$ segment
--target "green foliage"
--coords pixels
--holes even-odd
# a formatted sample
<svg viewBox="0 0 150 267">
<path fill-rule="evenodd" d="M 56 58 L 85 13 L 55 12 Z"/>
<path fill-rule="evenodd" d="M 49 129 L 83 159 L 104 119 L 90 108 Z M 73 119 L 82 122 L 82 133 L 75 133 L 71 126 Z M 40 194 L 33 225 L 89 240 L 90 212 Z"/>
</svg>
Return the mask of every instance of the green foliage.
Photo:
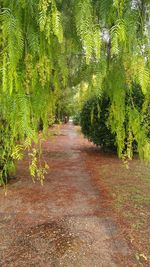
<svg viewBox="0 0 150 267">
<path fill-rule="evenodd" d="M 109 100 L 105 97 L 101 99 L 95 97 L 90 99 L 84 104 L 84 105 L 81 112 L 81 128 L 84 135 L 91 141 L 98 146 L 100 146 L 104 149 L 115 149 L 115 135 L 111 133 L 110 127 L 107 125 L 109 104 Z"/>
<path fill-rule="evenodd" d="M 30 150 L 32 142 L 38 142 L 38 134 L 37 130 L 40 118 L 43 122 L 43 131 L 46 132 L 49 124 L 53 122 L 58 109 L 64 111 L 67 105 L 67 112 L 71 113 L 74 108 L 73 95 L 78 94 L 80 110 L 86 99 L 91 95 L 101 97 L 104 91 L 110 101 L 108 113 L 108 123 L 112 132 L 116 137 L 118 154 L 121 158 L 124 153 L 131 158 L 132 153 L 131 145 L 133 137 L 138 144 L 138 150 L 141 158 L 150 159 L 150 147 L 148 134 L 149 130 L 150 89 L 150 66 L 149 57 L 150 27 L 149 23 L 150 7 L 149 1 L 99 0 L 94 1 L 90 0 L 68 0 L 64 1 L 58 0 L 16 0 L 0 0 L 0 49 L 1 53 L 0 62 L 0 122 L 1 126 L 0 139 L 0 165 L 1 179 L 3 179 L 12 168 L 15 157 L 20 158 L 20 150 L 15 150 L 18 143 L 22 146 L 21 150 L 25 149 Z M 134 83 L 138 85 L 143 95 L 143 102 L 140 111 L 133 102 L 132 92 Z M 126 132 L 128 132 L 128 140 L 126 141 Z"/>
<path fill-rule="evenodd" d="M 0 177 L 2 184 L 14 167 L 13 161 L 22 157 L 22 150 L 26 149 L 30 151 L 32 142 L 38 143 L 38 130 L 37 132 L 40 118 L 43 123 L 43 131 L 46 132 L 50 121 L 54 121 L 56 104 L 62 82 L 67 76 L 62 69 L 64 68 L 64 62 L 61 66 L 58 58 L 64 54 L 60 45 L 63 40 L 63 33 L 61 19 L 61 15 L 56 6 L 56 1 L 1 1 L 2 5 L 0 12 L 0 20 L 1 24 L 0 31 L 0 45 L 1 49 L 0 72 L 0 122 L 1 126 L 0 139 L 0 149 L 1 153 L 0 160 Z M 31 171 L 31 175 L 43 179 L 43 175 L 44 171 L 43 167 L 34 164 L 36 171 Z M 33 170 L 33 161 L 32 161 L 30 170 Z M 34 163 L 39 160 L 34 156 Z M 56 83 L 56 77 L 58 77 Z"/>
<path fill-rule="evenodd" d="M 91 0 L 78 0 L 75 4 L 75 8 L 76 12 L 75 17 L 76 23 L 77 33 L 81 39 L 85 53 L 86 57 L 86 62 L 89 64 L 92 57 L 94 54 L 96 57 L 96 59 L 99 59 L 101 54 L 101 31 L 96 16 L 94 16 L 94 14 Z"/>
<path fill-rule="evenodd" d="M 144 96 L 138 86 L 134 85 L 131 92 L 128 92 L 125 97 L 122 90 L 118 91 L 118 93 L 113 95 L 113 99 L 111 99 L 112 96 L 109 91 L 99 98 L 98 96 L 91 97 L 85 102 L 82 108 L 80 117 L 80 122 L 82 131 L 85 136 L 86 137 L 95 144 L 104 148 L 105 149 L 110 149 L 114 150 L 118 149 L 118 155 L 123 158 L 126 157 L 131 159 L 133 155 L 133 152 L 138 150 L 140 157 L 143 158 L 148 159 L 149 155 L 149 148 L 146 143 L 148 139 L 150 134 L 149 122 L 149 114 L 145 114 L 144 122 L 143 124 L 142 117 L 142 109 L 144 101 Z M 131 109 L 129 102 L 132 101 L 132 107 Z M 124 100 L 125 104 L 121 106 Z M 123 101 L 120 103 L 120 99 Z M 126 104 L 126 110 L 124 107 Z M 147 118 L 147 124 L 146 121 L 146 116 Z"/>
<path fill-rule="evenodd" d="M 78 113 L 74 114 L 73 119 L 73 124 L 76 125 L 80 125 L 80 123 L 81 117 L 80 119 L 81 115 L 78 111 Z"/>
<path fill-rule="evenodd" d="M 31 160 L 29 167 L 30 174 L 31 174 L 33 182 L 35 182 L 35 177 L 37 177 L 38 181 L 39 179 L 41 183 L 43 186 L 43 182 L 45 177 L 44 175 L 48 172 L 46 171 L 50 168 L 49 167 L 45 161 L 44 167 L 43 165 L 42 167 L 41 162 L 38 162 L 37 155 L 37 151 L 34 147 L 31 152 L 30 151 L 29 156 Z"/>
</svg>

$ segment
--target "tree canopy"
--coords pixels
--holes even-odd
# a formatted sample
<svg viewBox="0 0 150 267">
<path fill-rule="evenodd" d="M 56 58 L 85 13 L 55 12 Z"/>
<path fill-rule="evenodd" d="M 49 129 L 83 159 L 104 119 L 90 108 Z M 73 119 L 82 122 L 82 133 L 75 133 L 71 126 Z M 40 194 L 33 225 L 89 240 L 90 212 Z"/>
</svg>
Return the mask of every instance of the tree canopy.
<svg viewBox="0 0 150 267">
<path fill-rule="evenodd" d="M 99 99 L 104 91 L 110 100 L 109 114 L 107 123 L 116 137 L 119 157 L 125 156 L 132 158 L 132 142 L 136 139 L 140 158 L 150 160 L 150 144 L 148 134 L 150 123 L 150 40 L 150 4 L 148 0 L 25 0 L 0 0 L 0 121 L 0 179 L 2 180 L 13 167 L 13 160 L 21 158 L 22 150 L 31 148 L 32 141 L 38 141 L 38 125 L 40 118 L 43 122 L 44 133 L 48 127 L 49 121 L 53 121 L 58 107 L 64 99 L 68 89 L 74 93 L 76 88 L 80 89 L 86 84 L 86 94 L 95 94 Z M 33 176 L 43 177 L 44 169 L 38 169 L 34 151 L 29 151 L 32 158 L 30 171 Z M 134 104 L 132 91 L 136 84 L 140 89 L 143 100 L 142 109 L 138 109 Z M 129 123 L 124 124 L 125 120 Z"/>
</svg>

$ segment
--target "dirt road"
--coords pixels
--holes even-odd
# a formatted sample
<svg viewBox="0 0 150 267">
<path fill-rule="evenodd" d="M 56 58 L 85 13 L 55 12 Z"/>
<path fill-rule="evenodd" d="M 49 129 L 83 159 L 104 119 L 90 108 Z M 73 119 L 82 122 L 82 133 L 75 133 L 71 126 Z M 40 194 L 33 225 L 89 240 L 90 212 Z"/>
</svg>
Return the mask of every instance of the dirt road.
<svg viewBox="0 0 150 267">
<path fill-rule="evenodd" d="M 102 184 L 95 182 L 100 178 L 96 176 L 96 171 L 90 164 L 90 153 L 97 153 L 93 145 L 84 139 L 75 127 L 70 124 L 61 127 L 61 131 L 55 136 L 49 139 L 43 143 L 43 149 L 44 157 L 47 161 L 50 167 L 43 187 L 38 183 L 33 183 L 28 173 L 28 160 L 24 159 L 18 164 L 17 179 L 8 186 L 8 193 L 6 198 L 2 189 L 0 189 L 0 266 L 5 267 L 9 266 L 12 267 L 50 267 L 55 266 L 78 267 L 94 267 L 137 266 L 135 265 L 126 265 L 126 259 L 132 258 L 132 253 L 116 221 L 113 216 L 113 210 L 110 199 Z"/>
</svg>

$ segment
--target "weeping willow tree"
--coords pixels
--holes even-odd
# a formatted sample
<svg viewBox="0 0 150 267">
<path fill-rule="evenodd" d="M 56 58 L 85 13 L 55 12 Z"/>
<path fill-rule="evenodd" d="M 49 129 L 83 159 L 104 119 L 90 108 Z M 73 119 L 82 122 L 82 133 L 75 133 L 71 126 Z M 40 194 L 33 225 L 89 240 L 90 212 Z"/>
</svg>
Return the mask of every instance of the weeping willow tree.
<svg viewBox="0 0 150 267">
<path fill-rule="evenodd" d="M 58 104 L 66 88 L 80 87 L 83 83 L 88 84 L 88 91 L 100 98 L 104 90 L 110 100 L 110 106 L 108 123 L 113 133 L 115 133 L 119 156 L 125 155 L 132 158 L 132 145 L 134 138 L 138 144 L 138 151 L 141 158 L 150 160 L 150 146 L 148 136 L 149 127 L 150 91 L 150 79 L 149 74 L 150 64 L 149 59 L 150 51 L 149 47 L 150 43 L 150 5 L 148 0 L 78 0 L 0 0 L 0 100 L 0 174 L 1 184 L 8 174 L 14 167 L 14 160 L 22 158 L 24 148 L 28 151 L 31 159 L 30 170 L 32 177 L 44 178 L 45 167 L 41 166 L 36 156 L 37 152 L 35 147 L 32 151 L 32 142 L 38 142 L 38 126 L 39 120 L 43 121 L 44 133 L 48 127 L 49 120 L 53 121 Z M 144 98 L 143 105 L 140 111 L 134 104 L 132 90 L 135 83 L 139 86 Z M 125 118 L 128 123 L 124 124 Z"/>
</svg>

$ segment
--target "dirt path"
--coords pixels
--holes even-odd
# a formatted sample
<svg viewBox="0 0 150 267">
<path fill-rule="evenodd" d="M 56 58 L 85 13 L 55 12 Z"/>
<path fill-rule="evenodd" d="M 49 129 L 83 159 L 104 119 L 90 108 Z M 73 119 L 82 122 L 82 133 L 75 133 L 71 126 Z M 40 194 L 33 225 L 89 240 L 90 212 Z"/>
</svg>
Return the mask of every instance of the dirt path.
<svg viewBox="0 0 150 267">
<path fill-rule="evenodd" d="M 97 185 L 95 181 L 96 170 L 94 170 L 90 164 L 88 153 L 94 147 L 80 135 L 74 126 L 70 124 L 63 126 L 59 135 L 51 138 L 43 144 L 44 156 L 50 165 L 50 169 L 43 187 L 37 183 L 34 184 L 29 176 L 27 167 L 28 163 L 27 159 L 20 162 L 18 168 L 16 181 L 8 186 L 8 194 L 5 198 L 4 193 L 0 188 L 0 266 L 4 267 L 8 266 L 19 267 L 49 267 L 53 266 L 80 267 L 94 267 L 137 266 L 135 265 L 126 265 L 124 260 L 117 263 L 118 259 L 130 258 L 131 252 L 123 236 L 119 227 L 113 218 L 111 204 L 109 198 L 105 192 L 103 186 Z"/>
</svg>

